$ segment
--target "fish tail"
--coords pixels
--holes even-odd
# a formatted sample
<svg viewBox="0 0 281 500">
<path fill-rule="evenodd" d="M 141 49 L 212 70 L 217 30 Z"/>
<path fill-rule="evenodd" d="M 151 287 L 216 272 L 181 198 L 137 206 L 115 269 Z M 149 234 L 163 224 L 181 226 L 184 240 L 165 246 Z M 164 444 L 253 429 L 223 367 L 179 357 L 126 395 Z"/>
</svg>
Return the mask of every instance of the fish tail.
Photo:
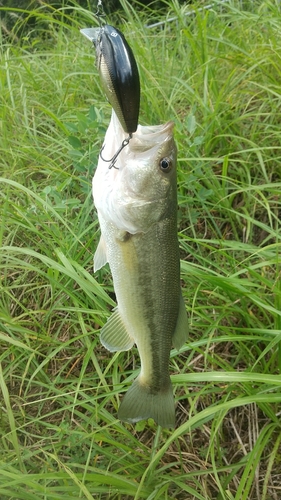
<svg viewBox="0 0 281 500">
<path fill-rule="evenodd" d="M 145 384 L 142 384 L 139 378 L 137 378 L 128 390 L 121 403 L 118 413 L 118 418 L 123 421 L 130 423 L 135 423 L 143 419 L 153 418 L 158 425 L 166 428 L 171 427 L 175 427 L 175 409 L 172 385 L 170 381 L 166 388 L 156 392 L 150 387 Z"/>
</svg>

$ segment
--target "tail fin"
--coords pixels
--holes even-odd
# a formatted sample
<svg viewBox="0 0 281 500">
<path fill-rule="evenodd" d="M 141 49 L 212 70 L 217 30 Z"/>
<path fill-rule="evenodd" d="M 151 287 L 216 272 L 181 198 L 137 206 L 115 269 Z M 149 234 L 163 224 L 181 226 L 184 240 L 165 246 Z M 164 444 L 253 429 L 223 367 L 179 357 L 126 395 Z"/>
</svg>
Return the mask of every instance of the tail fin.
<svg viewBox="0 0 281 500">
<path fill-rule="evenodd" d="M 135 423 L 143 419 L 153 418 L 157 424 L 163 427 L 175 427 L 175 410 L 173 392 L 171 382 L 166 389 L 153 394 L 152 388 L 143 384 L 142 385 L 138 377 L 133 383 L 122 400 L 118 413 L 118 418 L 123 421 L 130 423 Z"/>
</svg>

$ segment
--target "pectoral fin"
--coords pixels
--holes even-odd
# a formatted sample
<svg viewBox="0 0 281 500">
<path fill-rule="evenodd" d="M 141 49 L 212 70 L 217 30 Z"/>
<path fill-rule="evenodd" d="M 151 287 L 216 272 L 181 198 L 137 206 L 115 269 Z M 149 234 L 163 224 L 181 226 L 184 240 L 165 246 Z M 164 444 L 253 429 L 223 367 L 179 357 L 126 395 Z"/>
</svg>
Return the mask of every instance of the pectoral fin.
<svg viewBox="0 0 281 500">
<path fill-rule="evenodd" d="M 116 308 L 113 313 L 108 319 L 106 324 L 102 327 L 100 337 L 101 342 L 105 348 L 112 352 L 117 351 L 125 351 L 131 349 L 134 344 L 134 339 L 129 335 L 122 319 L 119 312 L 118 308 Z"/>
<path fill-rule="evenodd" d="M 108 261 L 107 256 L 106 244 L 104 239 L 101 235 L 95 254 L 94 255 L 94 272 L 95 272 L 103 267 L 107 262 Z"/>
<path fill-rule="evenodd" d="M 179 311 L 178 318 L 174 334 L 173 333 L 172 342 L 173 346 L 178 350 L 180 349 L 183 344 L 187 341 L 188 335 L 188 320 L 184 302 L 182 297 L 181 295 L 180 300 Z"/>
</svg>

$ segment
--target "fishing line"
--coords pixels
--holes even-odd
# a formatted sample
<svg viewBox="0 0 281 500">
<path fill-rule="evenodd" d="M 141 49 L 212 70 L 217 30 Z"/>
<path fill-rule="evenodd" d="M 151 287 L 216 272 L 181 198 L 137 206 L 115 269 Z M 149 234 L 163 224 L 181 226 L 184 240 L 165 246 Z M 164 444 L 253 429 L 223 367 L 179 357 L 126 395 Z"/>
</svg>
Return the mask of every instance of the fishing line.
<svg viewBox="0 0 281 500">
<path fill-rule="evenodd" d="M 97 6 L 97 10 L 95 14 L 96 18 L 97 17 L 100 27 L 102 28 L 102 22 L 104 25 L 104 19 L 101 19 L 106 17 L 106 16 L 103 5 L 102 0 L 98 0 Z"/>
</svg>

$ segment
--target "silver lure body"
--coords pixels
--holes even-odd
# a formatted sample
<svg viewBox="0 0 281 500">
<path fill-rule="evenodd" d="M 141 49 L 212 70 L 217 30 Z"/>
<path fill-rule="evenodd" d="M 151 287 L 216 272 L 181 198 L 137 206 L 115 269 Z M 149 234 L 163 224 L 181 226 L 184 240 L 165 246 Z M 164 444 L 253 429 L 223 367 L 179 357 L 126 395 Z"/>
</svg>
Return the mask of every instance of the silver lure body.
<svg viewBox="0 0 281 500">
<path fill-rule="evenodd" d="M 110 25 L 105 25 L 99 28 L 88 28 L 80 30 L 82 34 L 92 41 L 96 48 L 96 62 L 104 91 L 108 100 L 112 106 L 121 124 L 124 131 L 130 134 L 134 133 L 137 129 L 140 103 L 140 83 L 138 69 L 134 55 L 123 34 L 116 28 Z"/>
<path fill-rule="evenodd" d="M 139 126 L 128 146 L 120 154 L 116 163 L 117 169 L 109 169 L 100 157 L 93 181 L 93 195 L 99 218 L 102 236 L 94 258 L 95 271 L 101 267 L 108 261 L 111 269 L 118 306 L 102 329 L 100 338 L 104 346 L 111 351 L 128 350 L 136 343 L 141 361 L 141 372 L 127 392 L 119 409 L 118 416 L 121 420 L 133 423 L 151 417 L 162 427 L 173 427 L 175 423 L 175 413 L 173 393 L 169 373 L 169 358 L 172 345 L 179 349 L 186 340 L 188 331 L 187 318 L 180 287 L 180 266 L 177 233 L 177 191 L 176 168 L 176 148 L 173 137 L 173 122 L 164 125 L 145 127 Z M 114 111 L 105 138 L 106 155 L 110 155 L 125 137 Z"/>
</svg>

